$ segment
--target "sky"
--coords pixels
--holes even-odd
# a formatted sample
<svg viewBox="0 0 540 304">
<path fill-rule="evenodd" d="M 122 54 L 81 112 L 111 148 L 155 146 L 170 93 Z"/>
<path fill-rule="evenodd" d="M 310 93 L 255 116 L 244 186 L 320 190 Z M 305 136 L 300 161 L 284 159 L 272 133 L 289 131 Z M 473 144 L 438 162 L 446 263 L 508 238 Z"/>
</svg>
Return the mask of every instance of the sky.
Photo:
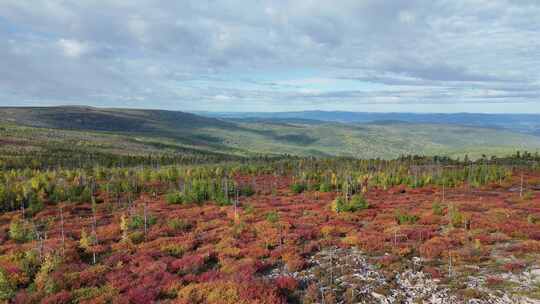
<svg viewBox="0 0 540 304">
<path fill-rule="evenodd" d="M 540 113 L 540 0 L 335 0 L 331 1 L 319 0 L 184 0 L 180 1 L 118 0 L 0 0 L 0 106 L 86 105 L 105 107 L 153 108 L 186 111 L 210 111 L 231 112 L 325 110 L 382 112 L 474 112 L 497 113 Z"/>
</svg>

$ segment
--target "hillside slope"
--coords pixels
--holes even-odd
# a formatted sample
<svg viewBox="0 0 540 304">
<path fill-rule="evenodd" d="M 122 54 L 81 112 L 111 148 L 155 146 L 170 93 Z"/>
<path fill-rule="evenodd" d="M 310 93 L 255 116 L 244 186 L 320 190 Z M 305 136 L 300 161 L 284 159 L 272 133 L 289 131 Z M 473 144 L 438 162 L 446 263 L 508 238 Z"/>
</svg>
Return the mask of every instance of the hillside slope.
<svg viewBox="0 0 540 304">
<path fill-rule="evenodd" d="M 152 132 L 183 131 L 192 130 L 196 128 L 212 126 L 223 128 L 230 128 L 235 126 L 222 120 L 200 116 L 184 112 L 157 110 L 119 109 L 113 109 L 71 106 L 62 107 L 10 107 L 0 108 L 0 121 L 7 122 L 15 122 L 21 125 L 62 129 L 126 132 Z"/>
<path fill-rule="evenodd" d="M 11 127 L 4 130 L 12 130 L 10 139 L 17 139 L 13 126 L 26 126 L 26 141 L 36 138 L 59 140 L 63 138 L 75 137 L 91 146 L 102 147 L 104 142 L 112 142 L 108 149 L 122 153 L 122 144 L 131 153 L 149 151 L 157 153 L 167 151 L 181 152 L 186 149 L 196 149 L 194 153 L 221 153 L 247 156 L 258 154 L 288 154 L 306 156 L 342 156 L 364 158 L 392 158 L 405 154 L 416 154 L 461 156 L 468 153 L 471 157 L 508 154 L 520 150 L 537 151 L 540 147 L 540 137 L 497 129 L 444 124 L 410 123 L 390 121 L 361 124 L 348 124 L 300 119 L 217 119 L 181 112 L 156 110 L 102 109 L 85 107 L 51 107 L 47 108 L 0 108 L 0 123 Z M 47 129 L 56 130 L 53 137 L 36 136 Z M 80 132 L 89 132 L 93 136 L 81 136 Z M 8 136 L 9 132 L 5 131 L 3 137 Z"/>
<path fill-rule="evenodd" d="M 353 123 L 373 123 L 381 121 L 396 121 L 412 123 L 433 124 L 446 124 L 476 127 L 486 127 L 504 129 L 512 131 L 530 134 L 540 135 L 540 114 L 497 114 L 475 113 L 386 113 L 364 112 L 328 111 L 298 111 L 300 112 L 240 113 L 200 113 L 204 116 L 231 119 L 251 119 L 284 120 L 289 119 L 314 120 L 330 122 Z"/>
<path fill-rule="evenodd" d="M 223 142 L 228 146 L 237 147 L 245 147 L 261 153 L 274 153 L 278 152 L 299 155 L 332 156 L 343 156 L 363 158 L 392 158 L 405 154 L 419 154 L 461 156 L 468 154 L 472 157 L 478 157 L 483 154 L 490 155 L 499 155 L 512 153 L 518 150 L 524 150 L 535 151 L 540 148 L 540 138 L 533 136 L 506 131 L 486 128 L 467 127 L 455 125 L 397 123 L 371 124 L 360 124 L 356 125 L 335 123 L 280 123 L 264 121 L 260 122 L 251 122 L 239 123 L 241 130 L 233 133 L 223 132 L 219 129 L 201 130 L 218 137 L 223 138 Z"/>
</svg>

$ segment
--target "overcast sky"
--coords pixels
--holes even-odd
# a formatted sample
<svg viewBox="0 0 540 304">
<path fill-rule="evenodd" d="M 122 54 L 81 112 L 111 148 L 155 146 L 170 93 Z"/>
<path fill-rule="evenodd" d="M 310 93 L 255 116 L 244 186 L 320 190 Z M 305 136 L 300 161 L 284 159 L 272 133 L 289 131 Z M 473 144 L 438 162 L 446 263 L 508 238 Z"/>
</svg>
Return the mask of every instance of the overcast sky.
<svg viewBox="0 0 540 304">
<path fill-rule="evenodd" d="M 405 0 L 401 1 L 365 0 L 278 0 L 196 1 L 91 0 L 0 0 L 0 105 L 52 105 L 81 104 L 97 106 L 156 108 L 189 111 L 263 111 L 320 110 L 436 112 L 507 112 L 540 113 L 540 1 L 536 0 Z"/>
</svg>

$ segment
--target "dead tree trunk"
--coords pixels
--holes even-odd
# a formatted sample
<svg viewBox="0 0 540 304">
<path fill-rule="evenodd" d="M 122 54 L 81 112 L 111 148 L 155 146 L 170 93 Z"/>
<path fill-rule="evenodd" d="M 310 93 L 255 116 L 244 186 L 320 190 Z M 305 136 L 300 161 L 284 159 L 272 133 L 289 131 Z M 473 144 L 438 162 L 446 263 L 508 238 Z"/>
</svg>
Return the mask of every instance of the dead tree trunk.
<svg viewBox="0 0 540 304">
<path fill-rule="evenodd" d="M 520 181 L 520 198 L 524 197 L 523 196 L 523 192 L 524 176 L 522 171 Z"/>
<path fill-rule="evenodd" d="M 144 205 L 144 211 L 143 209 L 144 215 L 144 229 L 145 241 L 147 237 L 147 229 L 148 231 L 147 226 L 148 226 L 147 209 L 147 202 L 145 202 Z"/>
<path fill-rule="evenodd" d="M 62 252 L 62 257 L 66 256 L 65 255 L 65 238 L 64 223 L 63 210 L 63 206 L 60 206 L 60 210 L 61 232 Z"/>
</svg>

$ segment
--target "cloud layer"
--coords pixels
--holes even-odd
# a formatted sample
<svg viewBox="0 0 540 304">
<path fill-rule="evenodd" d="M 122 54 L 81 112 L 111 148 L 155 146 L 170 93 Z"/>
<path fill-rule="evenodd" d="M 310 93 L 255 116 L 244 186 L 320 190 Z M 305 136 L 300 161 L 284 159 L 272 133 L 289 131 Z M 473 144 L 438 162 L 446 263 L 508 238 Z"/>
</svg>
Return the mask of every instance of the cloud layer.
<svg viewBox="0 0 540 304">
<path fill-rule="evenodd" d="M 540 2 L 533 0 L 412 0 L 406 1 L 350 0 L 328 1 L 302 0 L 289 1 L 197 0 L 191 1 L 103 0 L 37 0 L 33 1 L 3 0 L 0 4 L 0 61 L 3 67 L 0 77 L 0 105 L 79 104 L 194 110 L 239 111 L 322 109 L 358 110 L 369 109 L 392 109 L 394 103 L 401 109 L 412 104 L 451 105 L 455 110 L 466 109 L 468 104 L 485 105 L 487 112 L 492 104 L 504 105 L 515 112 L 514 104 L 527 104 L 530 111 L 540 111 Z"/>
</svg>

